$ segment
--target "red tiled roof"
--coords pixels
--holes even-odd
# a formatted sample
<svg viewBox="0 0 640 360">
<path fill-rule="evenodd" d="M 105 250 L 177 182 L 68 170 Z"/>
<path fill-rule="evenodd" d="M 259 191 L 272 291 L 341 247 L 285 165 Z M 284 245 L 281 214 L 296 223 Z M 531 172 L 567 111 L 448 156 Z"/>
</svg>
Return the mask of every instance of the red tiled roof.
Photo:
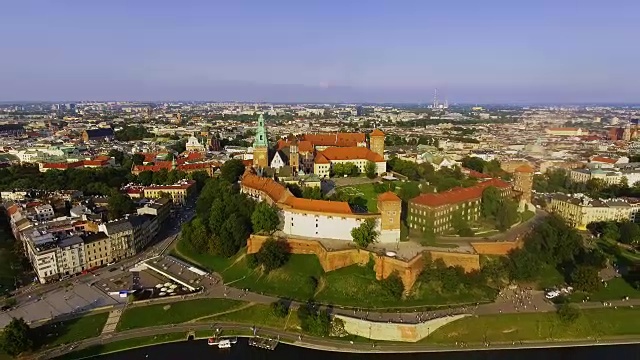
<svg viewBox="0 0 640 360">
<path fill-rule="evenodd" d="M 6 209 L 8 215 L 10 216 L 17 212 L 19 209 L 18 205 L 14 204 L 9 207 L 8 206 L 7 211 Z"/>
<path fill-rule="evenodd" d="M 385 133 L 378 129 L 374 129 L 370 134 L 370 138 L 371 136 L 376 137 L 380 137 L 385 136 Z"/>
<path fill-rule="evenodd" d="M 245 173 L 241 181 L 241 185 L 263 192 L 274 202 L 279 202 L 285 199 L 290 194 L 286 188 L 281 184 L 277 182 L 272 179 L 258 176 L 251 173 Z"/>
<path fill-rule="evenodd" d="M 319 153 L 315 156 L 314 163 L 319 164 L 330 164 L 330 161 L 321 153 Z"/>
<path fill-rule="evenodd" d="M 401 201 L 401 200 L 394 192 L 388 191 L 387 192 L 380 194 L 377 198 L 378 202 L 383 201 Z"/>
<path fill-rule="evenodd" d="M 306 134 L 302 135 L 301 140 L 304 141 L 308 141 L 314 145 L 312 146 L 326 146 L 349 147 L 353 146 L 354 147 L 358 145 L 358 143 L 362 143 L 366 141 L 365 133 L 336 133 L 334 134 Z"/>
<path fill-rule="evenodd" d="M 111 160 L 111 157 L 104 155 L 100 155 L 96 157 L 92 160 L 101 161 L 107 161 Z"/>
<path fill-rule="evenodd" d="M 198 160 L 203 158 L 203 156 L 201 153 L 197 152 L 189 152 L 185 159 L 187 160 L 185 161 L 191 161 Z"/>
<path fill-rule="evenodd" d="M 322 154 L 326 158 L 331 161 L 338 160 L 358 160 L 363 159 L 375 162 L 381 162 L 385 160 L 378 154 L 365 147 L 330 147 L 319 153 L 318 155 Z"/>
<path fill-rule="evenodd" d="M 58 169 L 63 170 L 73 168 L 81 167 L 84 165 L 83 161 L 78 161 L 74 162 L 69 162 L 49 163 L 45 163 L 42 168 L 53 169 Z"/>
<path fill-rule="evenodd" d="M 97 160 L 93 159 L 95 160 L 84 160 L 83 163 L 84 166 L 104 166 L 108 165 L 108 160 Z"/>
<path fill-rule="evenodd" d="M 307 152 L 313 152 L 314 148 L 313 144 L 309 141 L 297 141 L 298 148 L 298 152 L 302 153 Z M 281 150 L 285 148 L 290 146 L 292 141 L 290 141 L 283 139 L 279 139 L 276 145 L 276 150 Z"/>
<path fill-rule="evenodd" d="M 465 173 L 470 177 L 476 178 L 479 179 L 488 179 L 492 178 L 491 176 L 474 170 L 473 169 L 463 168 L 462 167 L 462 171 Z"/>
<path fill-rule="evenodd" d="M 445 192 L 437 193 L 432 193 L 422 194 L 417 197 L 410 200 L 410 203 L 414 203 L 424 205 L 435 207 L 449 204 L 453 204 L 471 200 L 481 198 L 484 190 L 489 187 L 492 186 L 496 187 L 500 189 L 505 189 L 510 187 L 510 184 L 499 179 L 491 179 L 468 188 L 455 188 Z"/>
<path fill-rule="evenodd" d="M 591 158 L 591 162 L 599 162 L 611 164 L 614 164 L 618 161 L 615 159 L 604 157 L 599 156 L 595 156 Z"/>
<path fill-rule="evenodd" d="M 352 210 L 347 202 L 308 199 L 292 197 L 289 197 L 284 203 L 292 208 L 297 210 L 318 212 L 342 214 L 352 214 Z"/>
<path fill-rule="evenodd" d="M 514 172 L 529 173 L 534 173 L 534 169 L 530 166 L 527 164 L 523 164 L 515 169 Z"/>
</svg>

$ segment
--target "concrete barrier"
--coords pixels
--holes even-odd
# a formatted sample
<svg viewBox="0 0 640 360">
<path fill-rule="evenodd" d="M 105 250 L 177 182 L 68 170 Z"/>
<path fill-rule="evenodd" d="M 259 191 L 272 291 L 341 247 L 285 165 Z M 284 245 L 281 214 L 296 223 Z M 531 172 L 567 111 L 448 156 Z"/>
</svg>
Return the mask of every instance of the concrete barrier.
<svg viewBox="0 0 640 360">
<path fill-rule="evenodd" d="M 433 332 L 439 328 L 447 324 L 470 315 L 462 314 L 433 319 L 419 324 L 405 324 L 368 321 L 341 315 L 334 315 L 335 318 L 341 319 L 344 323 L 346 331 L 350 334 L 368 338 L 373 340 L 407 342 L 416 342 L 427 337 Z"/>
</svg>

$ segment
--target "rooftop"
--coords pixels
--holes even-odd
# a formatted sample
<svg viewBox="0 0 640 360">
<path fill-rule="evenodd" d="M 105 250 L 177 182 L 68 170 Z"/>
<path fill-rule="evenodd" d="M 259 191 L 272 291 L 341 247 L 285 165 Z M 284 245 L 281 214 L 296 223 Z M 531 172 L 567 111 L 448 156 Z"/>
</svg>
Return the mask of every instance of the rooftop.
<svg viewBox="0 0 640 360">
<path fill-rule="evenodd" d="M 432 193 L 422 194 L 417 197 L 410 200 L 409 202 L 411 203 L 430 206 L 432 207 L 458 203 L 475 199 L 481 198 L 484 190 L 489 187 L 493 186 L 500 189 L 505 189 L 512 186 L 508 183 L 499 179 L 491 179 L 486 181 L 479 183 L 474 186 L 466 188 L 456 188 L 440 193 Z"/>
</svg>

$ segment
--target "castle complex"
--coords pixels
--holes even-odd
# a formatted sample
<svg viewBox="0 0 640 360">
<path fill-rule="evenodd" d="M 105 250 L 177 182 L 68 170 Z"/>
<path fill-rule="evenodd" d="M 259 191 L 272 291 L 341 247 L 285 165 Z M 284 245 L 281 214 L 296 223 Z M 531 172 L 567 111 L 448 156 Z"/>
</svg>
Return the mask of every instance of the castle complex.
<svg viewBox="0 0 640 360">
<path fill-rule="evenodd" d="M 255 138 L 253 144 L 253 164 L 255 168 L 261 169 L 272 168 L 277 174 L 284 170 L 290 171 L 293 176 L 299 173 L 309 174 L 313 173 L 321 178 L 328 178 L 333 167 L 337 164 L 351 163 L 357 166 L 360 172 L 364 172 L 367 164 L 371 161 L 375 166 L 375 174 L 380 175 L 386 173 L 386 162 L 384 158 L 384 146 L 385 134 L 377 129 L 370 133 L 368 142 L 364 133 L 307 134 L 303 134 L 298 137 L 291 135 L 284 139 L 278 140 L 274 147 L 270 149 L 268 140 L 264 117 L 259 115 Z"/>
<path fill-rule="evenodd" d="M 370 162 L 375 164 L 376 174 L 381 175 L 386 173 L 386 163 L 384 159 L 384 133 L 376 129 L 370 135 L 370 140 L 368 145 L 365 133 L 305 134 L 296 137 L 291 135 L 285 139 L 280 139 L 272 149 L 269 145 L 264 117 L 260 114 L 253 147 L 253 166 L 255 170 L 247 172 L 241 180 L 241 191 L 259 201 L 266 201 L 279 209 L 282 221 L 282 232 L 286 235 L 305 238 L 323 239 L 352 240 L 351 231 L 367 219 L 374 219 L 379 236 L 378 241 L 384 243 L 394 243 L 400 240 L 400 230 L 401 200 L 391 191 L 378 196 L 378 213 L 356 212 L 347 202 L 305 199 L 294 196 L 285 186 L 271 178 L 258 176 L 262 170 L 273 169 L 278 175 L 286 171 L 295 176 L 299 174 L 314 174 L 322 178 L 329 178 L 333 165 L 348 163 L 355 164 L 361 173 L 365 171 L 365 166 Z"/>
</svg>

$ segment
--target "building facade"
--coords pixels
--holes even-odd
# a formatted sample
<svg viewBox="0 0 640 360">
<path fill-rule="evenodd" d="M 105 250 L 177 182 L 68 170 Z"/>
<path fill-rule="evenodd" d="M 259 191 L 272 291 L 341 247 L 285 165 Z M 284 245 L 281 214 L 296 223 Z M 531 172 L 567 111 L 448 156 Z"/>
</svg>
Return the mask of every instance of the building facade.
<svg viewBox="0 0 640 360">
<path fill-rule="evenodd" d="M 640 222 L 640 203 L 624 199 L 609 199 L 605 200 L 597 199 L 592 199 L 585 196 L 573 196 L 562 194 L 555 194 L 551 199 L 549 206 L 552 212 L 559 216 L 572 226 L 581 230 L 586 230 L 589 223 L 604 221 L 625 221 Z"/>
<path fill-rule="evenodd" d="M 351 230 L 359 226 L 367 219 L 373 219 L 376 223 L 376 229 L 380 234 L 379 241 L 386 243 L 398 242 L 400 238 L 400 202 L 395 194 L 387 193 L 380 196 L 378 200 L 380 213 L 362 213 L 354 212 L 347 202 L 305 199 L 295 197 L 285 186 L 269 178 L 260 177 L 251 173 L 246 173 L 243 177 L 241 183 L 241 192 L 258 201 L 264 201 L 275 206 L 279 209 L 282 225 L 282 232 L 287 235 L 320 239 L 332 239 L 352 241 Z"/>
<path fill-rule="evenodd" d="M 470 222 L 477 220 L 480 216 L 480 211 L 482 194 L 486 188 L 493 187 L 497 188 L 502 196 L 506 198 L 512 196 L 511 184 L 498 179 L 491 179 L 468 188 L 457 188 L 447 191 L 439 193 L 430 193 L 422 194 L 417 197 L 410 200 L 408 206 L 407 224 L 411 232 L 424 232 L 427 228 L 431 228 L 437 234 L 446 232 L 452 228 L 454 215 L 460 214 L 465 221 Z"/>
</svg>

